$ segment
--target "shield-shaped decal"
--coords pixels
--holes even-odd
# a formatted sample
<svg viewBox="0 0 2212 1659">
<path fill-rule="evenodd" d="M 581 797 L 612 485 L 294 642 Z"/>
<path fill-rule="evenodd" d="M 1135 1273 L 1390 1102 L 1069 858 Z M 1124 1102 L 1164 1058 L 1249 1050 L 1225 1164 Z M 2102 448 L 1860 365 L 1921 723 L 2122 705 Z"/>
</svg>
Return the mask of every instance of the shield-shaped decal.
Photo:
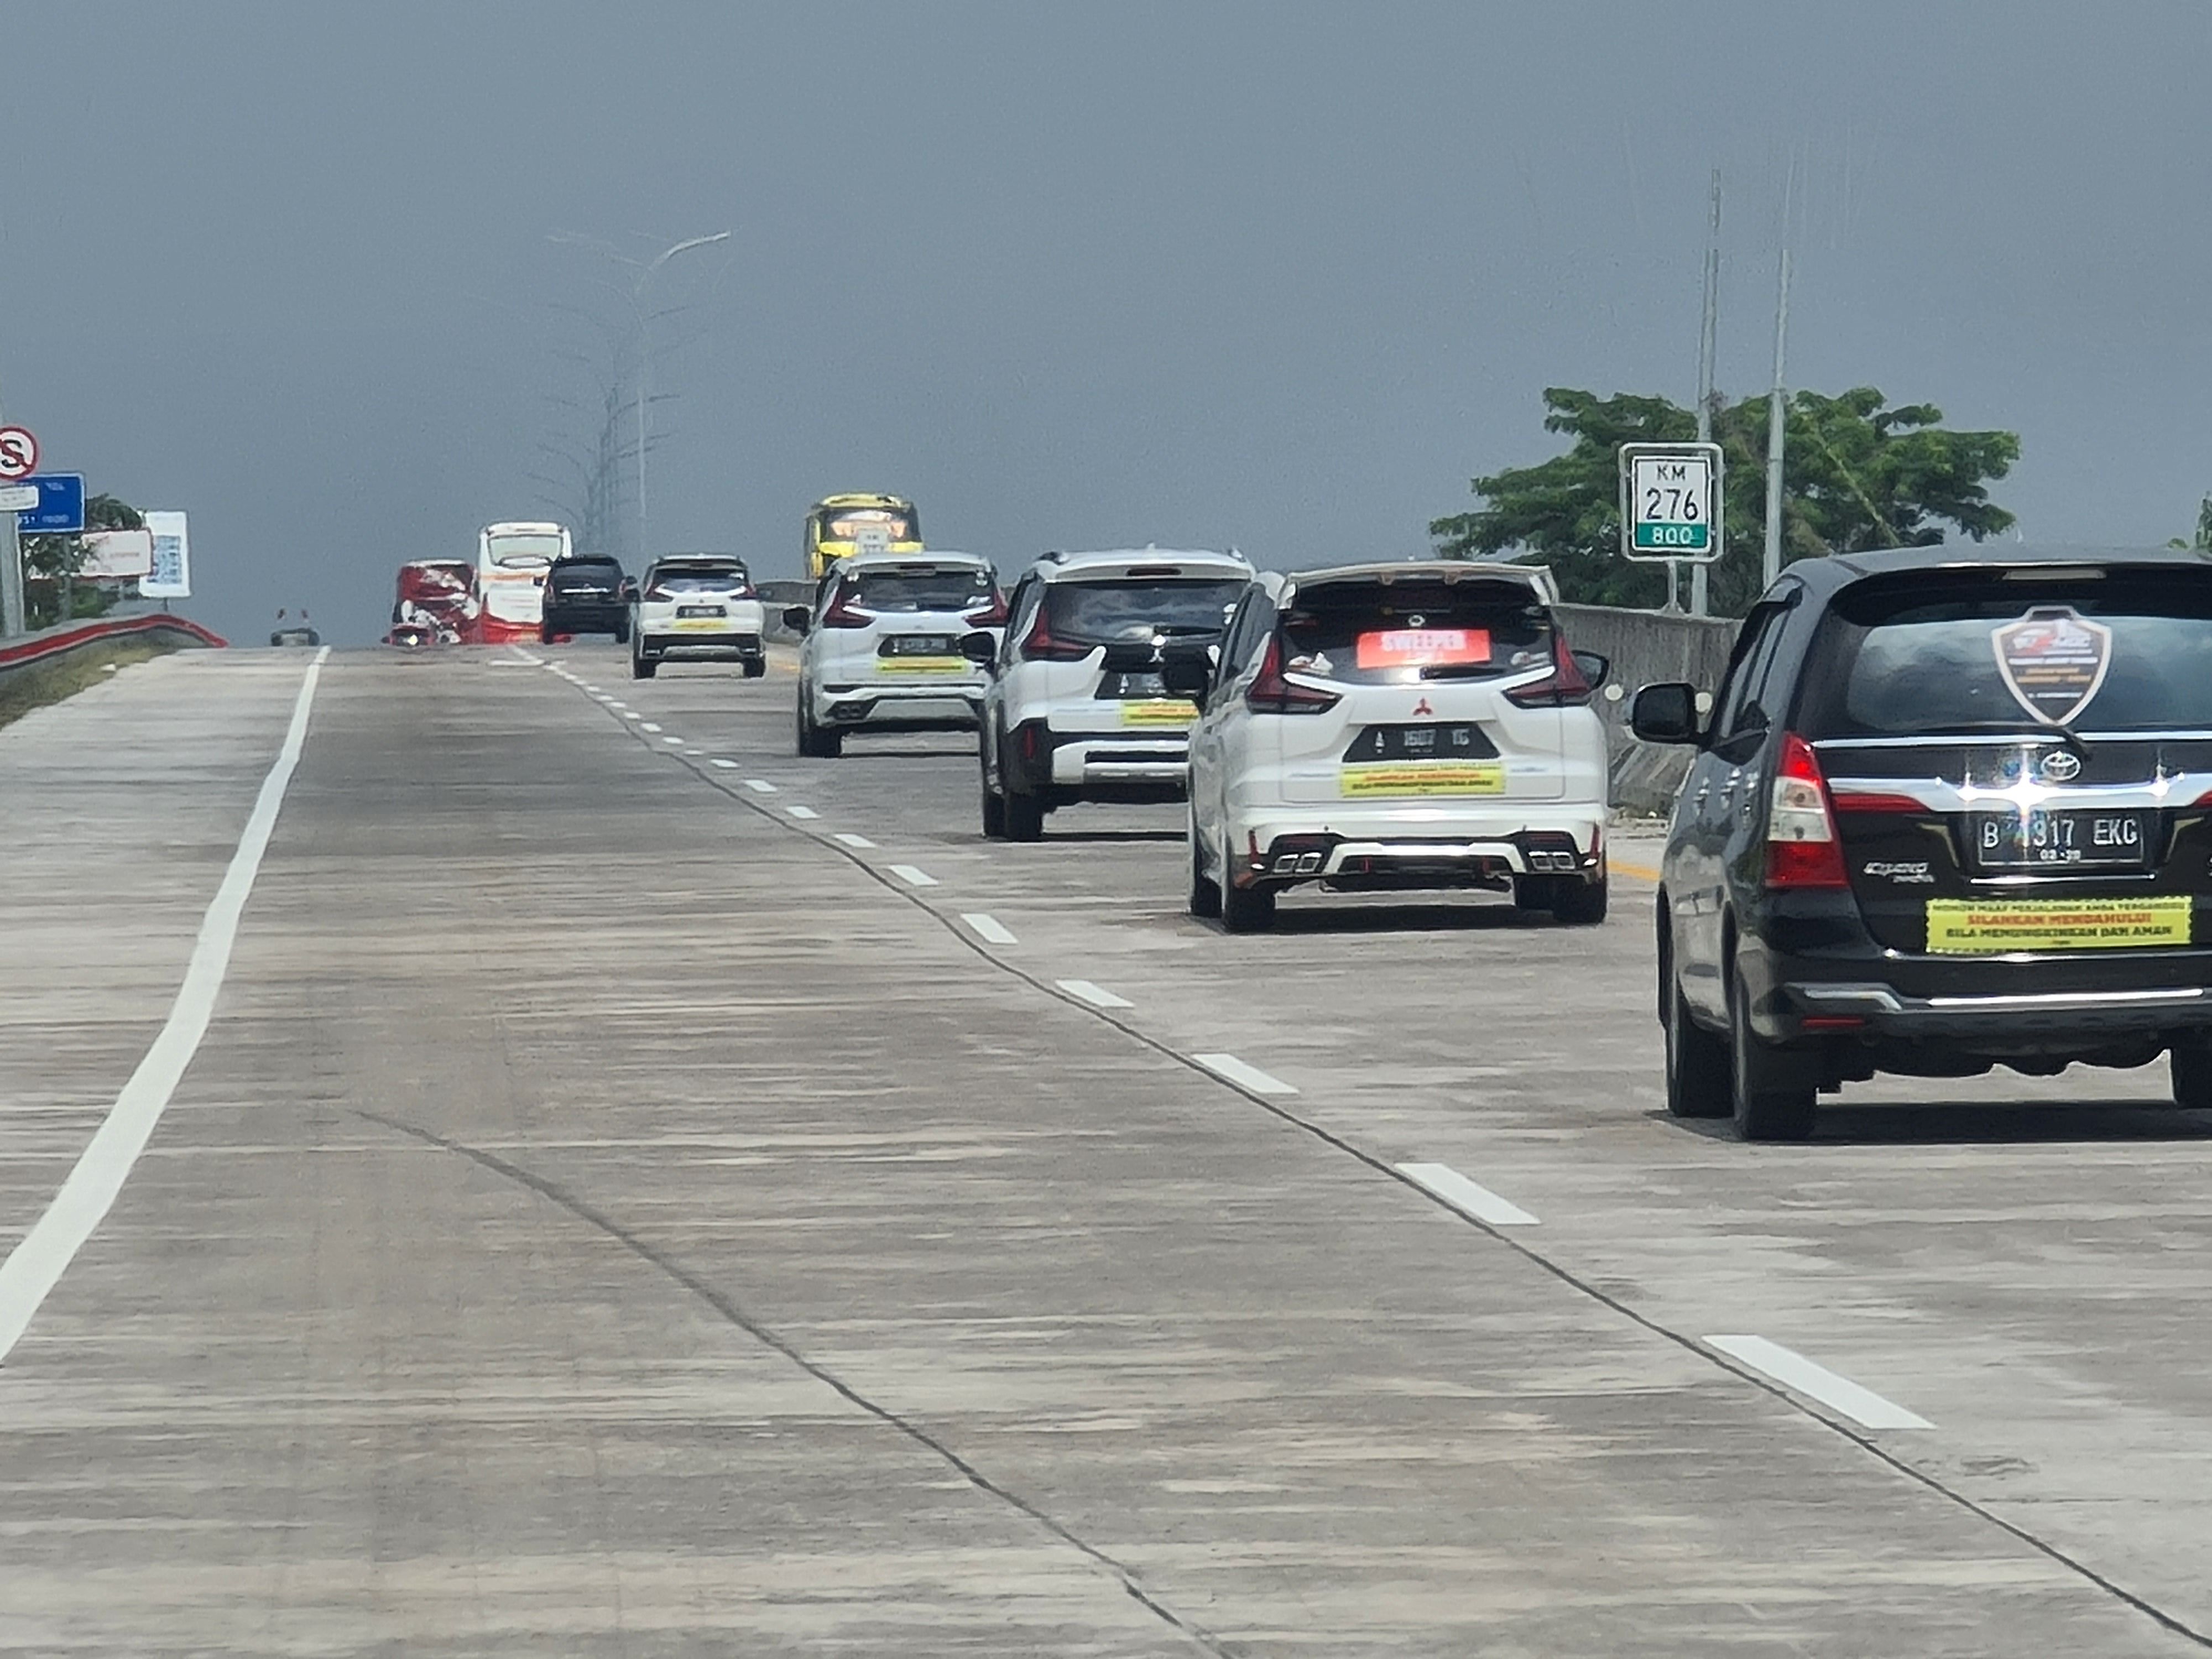
<svg viewBox="0 0 2212 1659">
<path fill-rule="evenodd" d="M 2077 716 L 2098 694 L 2111 664 L 2112 631 L 2106 625 L 2082 617 L 2069 606 L 2036 607 L 2020 619 L 1993 629 L 1991 638 L 1998 669 L 2012 695 L 2030 714 L 2045 722 L 2063 725 Z"/>
</svg>

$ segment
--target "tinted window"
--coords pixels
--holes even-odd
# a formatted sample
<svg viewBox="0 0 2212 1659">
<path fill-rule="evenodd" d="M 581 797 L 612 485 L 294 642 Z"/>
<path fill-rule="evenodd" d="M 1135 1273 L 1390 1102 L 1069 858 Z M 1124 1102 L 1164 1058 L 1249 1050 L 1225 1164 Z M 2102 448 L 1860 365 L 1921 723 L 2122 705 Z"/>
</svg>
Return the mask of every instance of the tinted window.
<svg viewBox="0 0 2212 1659">
<path fill-rule="evenodd" d="M 994 591 L 993 577 L 987 570 L 957 566 L 935 569 L 870 570 L 848 574 L 848 588 L 858 607 L 874 613 L 953 612 L 968 611 L 989 603 Z"/>
<path fill-rule="evenodd" d="M 1771 605 L 1754 608 L 1740 638 L 1732 668 L 1720 695 L 1711 729 L 1716 738 L 1723 739 L 1747 732 L 1767 731 L 1773 717 L 1765 685 L 1789 611 L 1787 607 Z"/>
<path fill-rule="evenodd" d="M 1553 631 L 1549 611 L 1525 585 L 1506 582 L 1420 580 L 1386 582 L 1339 582 L 1297 591 L 1281 623 L 1285 668 L 1346 682 L 1399 684 L 1434 678 L 1489 678 L 1553 666 Z"/>
<path fill-rule="evenodd" d="M 1163 579 L 1060 582 L 1048 586 L 1046 605 L 1052 634 L 1071 640 L 1103 643 L 1151 639 L 1154 635 L 1218 633 L 1249 584 L 1248 577 L 1220 580 Z"/>
<path fill-rule="evenodd" d="M 749 572 L 742 564 L 733 563 L 723 565 L 693 565 L 656 568 L 650 576 L 650 586 L 656 592 L 666 593 L 706 592 L 722 593 L 750 586 Z"/>
<path fill-rule="evenodd" d="M 1937 573 L 1916 580 L 1865 582 L 1838 597 L 1808 665 L 1801 724 L 1810 737 L 1899 735 L 2033 725 L 2039 719 L 2060 719 L 2087 732 L 2212 728 L 2212 572 L 2170 566 L 2051 580 Z"/>
<path fill-rule="evenodd" d="M 908 542 L 919 539 L 918 516 L 912 512 L 876 507 L 848 507 L 826 511 L 817 520 L 819 539 L 849 544 L 866 535 L 880 534 L 890 542 Z"/>
</svg>

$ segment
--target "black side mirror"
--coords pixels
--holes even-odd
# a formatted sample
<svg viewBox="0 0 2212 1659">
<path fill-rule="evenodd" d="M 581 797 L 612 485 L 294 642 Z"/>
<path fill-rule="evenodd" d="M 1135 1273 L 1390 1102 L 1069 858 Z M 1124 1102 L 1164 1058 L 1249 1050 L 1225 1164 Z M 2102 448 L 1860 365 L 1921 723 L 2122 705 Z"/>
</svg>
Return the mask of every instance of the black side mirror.
<svg viewBox="0 0 2212 1659">
<path fill-rule="evenodd" d="M 796 633 L 803 635 L 808 631 L 811 618 L 811 608 L 804 605 L 794 605 L 784 609 L 781 613 L 781 620 L 785 627 Z"/>
<path fill-rule="evenodd" d="M 1590 690 L 1594 691 L 1601 688 L 1608 678 L 1611 666 L 1609 659 L 1601 653 L 1576 650 L 1570 653 Z"/>
<path fill-rule="evenodd" d="M 1212 648 L 1201 644 L 1168 645 L 1162 652 L 1160 673 L 1163 686 L 1170 695 L 1202 703 L 1212 686 L 1214 670 Z"/>
<path fill-rule="evenodd" d="M 960 654 L 969 661 L 987 668 L 994 665 L 998 652 L 998 641 L 993 634 L 986 630 L 978 630 L 964 635 L 959 643 Z"/>
<path fill-rule="evenodd" d="M 1688 683 L 1662 683 L 1644 686 L 1637 692 L 1632 706 L 1630 726 L 1636 737 L 1650 743 L 1680 744 L 1698 743 L 1702 738 L 1695 690 Z"/>
</svg>

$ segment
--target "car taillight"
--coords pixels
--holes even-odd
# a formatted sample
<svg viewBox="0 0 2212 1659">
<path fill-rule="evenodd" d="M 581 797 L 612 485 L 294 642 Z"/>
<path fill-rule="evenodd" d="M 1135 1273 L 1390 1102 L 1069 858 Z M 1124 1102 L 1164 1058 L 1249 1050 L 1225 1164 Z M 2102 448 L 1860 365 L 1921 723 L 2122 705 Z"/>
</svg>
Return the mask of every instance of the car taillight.
<svg viewBox="0 0 2212 1659">
<path fill-rule="evenodd" d="M 1007 622 L 1008 615 L 1004 595 L 994 590 L 988 605 L 964 613 L 963 619 L 973 628 L 1001 627 Z"/>
<path fill-rule="evenodd" d="M 1505 690 L 1503 695 L 1514 704 L 1528 708 L 1584 706 L 1589 702 L 1593 692 L 1562 635 L 1555 629 L 1553 635 L 1553 671 L 1541 680 Z"/>
<path fill-rule="evenodd" d="M 1935 811 L 1917 797 L 1896 790 L 1870 793 L 1853 793 L 1846 791 L 1831 791 L 1831 805 L 1837 813 L 1883 813 L 1926 816 Z"/>
<path fill-rule="evenodd" d="M 1279 635 L 1270 635 L 1260 670 L 1244 698 L 1249 708 L 1255 713 L 1282 714 L 1316 714 L 1335 706 L 1340 700 L 1340 695 L 1289 682 L 1283 673 Z"/>
<path fill-rule="evenodd" d="M 1054 635 L 1049 629 L 1048 605 L 1040 605 L 1036 617 L 1022 643 L 1021 653 L 1024 659 L 1035 660 L 1078 661 L 1088 657 L 1097 647 L 1093 645 Z"/>
<path fill-rule="evenodd" d="M 823 615 L 821 625 L 827 628 L 860 629 L 870 626 L 875 618 L 852 606 L 852 593 L 842 588 Z"/>
<path fill-rule="evenodd" d="M 1766 842 L 1765 886 L 1776 890 L 1846 889 L 1849 883 L 1825 781 L 1816 756 L 1810 744 L 1795 732 L 1785 733 L 1772 785 Z"/>
</svg>

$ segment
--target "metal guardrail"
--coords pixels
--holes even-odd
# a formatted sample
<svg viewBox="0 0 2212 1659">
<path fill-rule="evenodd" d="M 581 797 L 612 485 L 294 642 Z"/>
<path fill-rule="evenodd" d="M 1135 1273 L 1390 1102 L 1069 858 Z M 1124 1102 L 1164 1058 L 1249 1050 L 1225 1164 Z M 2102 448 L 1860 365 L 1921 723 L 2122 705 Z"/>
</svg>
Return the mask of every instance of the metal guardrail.
<svg viewBox="0 0 2212 1659">
<path fill-rule="evenodd" d="M 27 669 L 50 665 L 76 652 L 118 640 L 144 636 L 174 635 L 173 647 L 227 647 L 228 641 L 186 618 L 161 612 L 119 618 L 102 618 L 58 626 L 0 643 L 0 681 Z"/>
</svg>

